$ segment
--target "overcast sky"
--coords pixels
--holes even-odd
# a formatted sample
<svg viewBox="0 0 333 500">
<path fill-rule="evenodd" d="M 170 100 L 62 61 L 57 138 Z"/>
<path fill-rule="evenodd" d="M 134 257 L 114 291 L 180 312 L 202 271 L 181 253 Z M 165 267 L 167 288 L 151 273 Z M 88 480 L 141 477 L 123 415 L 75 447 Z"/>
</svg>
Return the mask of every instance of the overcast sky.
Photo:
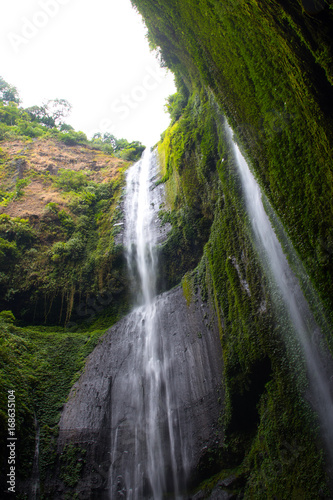
<svg viewBox="0 0 333 500">
<path fill-rule="evenodd" d="M 17 87 L 24 106 L 39 105 L 45 100 L 59 98 L 67 99 L 73 106 L 72 114 L 65 120 L 76 129 L 84 131 L 89 137 L 95 132 L 110 132 L 119 138 L 123 137 L 129 140 L 139 140 L 147 145 L 156 143 L 170 121 L 164 110 L 165 98 L 175 92 L 173 75 L 160 67 L 155 55 L 149 50 L 145 27 L 139 15 L 134 11 L 129 0 L 39 0 L 10 0 L 1 5 L 0 30 L 1 35 L 0 74 L 7 82 Z"/>
</svg>

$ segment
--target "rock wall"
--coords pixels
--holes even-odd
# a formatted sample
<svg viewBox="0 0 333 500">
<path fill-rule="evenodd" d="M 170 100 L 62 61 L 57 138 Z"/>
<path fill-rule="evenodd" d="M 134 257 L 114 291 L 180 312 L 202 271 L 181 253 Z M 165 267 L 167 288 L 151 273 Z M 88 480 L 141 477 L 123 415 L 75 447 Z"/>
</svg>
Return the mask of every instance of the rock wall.
<svg viewBox="0 0 333 500">
<path fill-rule="evenodd" d="M 135 310 L 108 331 L 87 360 L 84 371 L 73 387 L 62 413 L 59 427 L 58 450 L 58 461 L 53 479 L 47 481 L 48 494 L 54 498 L 63 498 L 65 493 L 79 493 L 79 498 L 94 498 L 98 499 L 117 498 L 125 495 L 122 479 L 126 471 L 122 470 L 123 459 L 122 454 L 130 455 L 135 445 L 128 420 L 131 414 L 127 399 L 126 380 L 135 362 L 135 358 L 139 314 L 139 310 Z M 159 330 L 163 345 L 164 355 L 168 357 L 173 389 L 172 403 L 174 414 L 178 416 L 179 447 L 176 454 L 182 454 L 187 482 L 191 484 L 192 478 L 200 476 L 200 468 L 206 468 L 205 460 L 212 451 L 222 444 L 223 436 L 218 420 L 221 416 L 223 405 L 222 370 L 223 366 L 220 339 L 214 313 L 207 304 L 202 303 L 199 292 L 191 304 L 187 305 L 181 287 L 177 287 L 157 298 L 157 307 L 159 311 Z M 63 479 L 71 467 L 81 469 L 80 479 L 74 486 L 75 477 Z M 112 450 L 112 442 L 115 432 L 121 433 L 120 440 L 122 444 L 116 453 Z M 76 454 L 73 462 L 67 456 L 70 449 L 75 449 Z"/>
</svg>

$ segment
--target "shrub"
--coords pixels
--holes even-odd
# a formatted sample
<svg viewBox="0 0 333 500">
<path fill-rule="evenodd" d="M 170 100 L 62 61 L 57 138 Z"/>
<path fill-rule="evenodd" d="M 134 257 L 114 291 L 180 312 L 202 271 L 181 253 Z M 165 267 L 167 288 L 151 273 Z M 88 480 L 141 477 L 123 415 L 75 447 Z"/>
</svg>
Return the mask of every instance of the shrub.
<svg viewBox="0 0 333 500">
<path fill-rule="evenodd" d="M 10 242 L 0 237 L 0 265 L 6 265 L 8 262 L 8 260 L 12 260 L 18 257 L 19 256 L 19 252 L 15 241 Z"/>
<path fill-rule="evenodd" d="M 81 191 L 83 187 L 87 186 L 88 182 L 86 175 L 82 172 L 80 172 L 64 169 L 59 170 L 59 176 L 56 181 L 56 186 L 64 191 L 68 192 L 69 191 L 73 191 L 77 192 Z"/>
</svg>

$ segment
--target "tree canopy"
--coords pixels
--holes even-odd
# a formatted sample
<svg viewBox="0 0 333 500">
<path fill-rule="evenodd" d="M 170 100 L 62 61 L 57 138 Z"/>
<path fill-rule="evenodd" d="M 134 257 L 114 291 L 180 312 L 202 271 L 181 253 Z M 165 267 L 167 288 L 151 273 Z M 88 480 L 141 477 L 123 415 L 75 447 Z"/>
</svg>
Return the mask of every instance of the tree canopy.
<svg viewBox="0 0 333 500">
<path fill-rule="evenodd" d="M 3 103 L 8 104 L 9 102 L 13 102 L 18 104 L 21 102 L 20 101 L 16 87 L 9 84 L 0 76 L 0 99 Z"/>
<path fill-rule="evenodd" d="M 72 126 L 64 122 L 64 119 L 68 117 L 72 108 L 71 104 L 65 99 L 59 99 L 59 98 L 48 100 L 40 106 L 36 105 L 27 108 L 19 107 L 20 101 L 18 92 L 15 86 L 8 84 L 0 75 L 0 140 L 19 138 L 51 137 L 61 141 L 70 146 L 78 144 L 86 144 L 110 154 L 121 158 L 127 161 L 137 161 L 140 157 L 145 148 L 139 141 L 128 142 L 125 138 L 118 139 L 113 135 L 107 132 L 103 134 L 100 132 L 94 134 L 93 138 L 89 141 L 85 133 L 81 131 L 75 131 Z"/>
</svg>

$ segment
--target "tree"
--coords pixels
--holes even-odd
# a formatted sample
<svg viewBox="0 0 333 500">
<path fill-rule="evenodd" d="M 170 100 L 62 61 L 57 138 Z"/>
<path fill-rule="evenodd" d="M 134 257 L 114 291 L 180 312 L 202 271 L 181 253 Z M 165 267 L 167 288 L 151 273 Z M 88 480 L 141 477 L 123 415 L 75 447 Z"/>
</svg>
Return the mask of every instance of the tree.
<svg viewBox="0 0 333 500">
<path fill-rule="evenodd" d="M 69 132 L 74 131 L 74 129 L 71 125 L 64 123 L 62 123 L 60 127 L 60 131 L 63 132 Z"/>
<path fill-rule="evenodd" d="M 0 100 L 0 121 L 10 126 L 15 125 L 17 120 L 20 116 L 20 110 L 18 107 L 17 103 L 10 101 L 6 106 L 4 102 Z"/>
<path fill-rule="evenodd" d="M 63 99 L 53 99 L 55 100 L 51 100 L 47 101 L 46 106 L 47 113 L 54 121 L 57 126 L 62 124 L 62 118 L 66 118 L 70 114 L 72 107 L 70 103 L 67 100 Z"/>
<path fill-rule="evenodd" d="M 71 104 L 67 100 L 63 99 L 56 99 L 52 100 L 49 100 L 41 106 L 33 106 L 25 110 L 28 112 L 32 119 L 42 123 L 48 127 L 52 128 L 56 126 L 60 126 L 60 131 L 65 124 L 61 119 L 68 116 L 72 108 Z"/>
<path fill-rule="evenodd" d="M 0 99 L 4 104 L 8 104 L 9 102 L 13 102 L 19 104 L 20 102 L 19 96 L 16 87 L 9 84 L 0 76 Z"/>
<path fill-rule="evenodd" d="M 44 123 L 44 120 L 48 117 L 46 107 L 45 105 L 39 106 L 35 105 L 26 109 L 30 116 L 33 121 L 36 121 Z"/>
<path fill-rule="evenodd" d="M 112 146 L 113 150 L 115 150 L 117 146 L 117 140 L 114 135 L 111 134 L 107 132 L 103 134 L 103 142 Z"/>
</svg>

